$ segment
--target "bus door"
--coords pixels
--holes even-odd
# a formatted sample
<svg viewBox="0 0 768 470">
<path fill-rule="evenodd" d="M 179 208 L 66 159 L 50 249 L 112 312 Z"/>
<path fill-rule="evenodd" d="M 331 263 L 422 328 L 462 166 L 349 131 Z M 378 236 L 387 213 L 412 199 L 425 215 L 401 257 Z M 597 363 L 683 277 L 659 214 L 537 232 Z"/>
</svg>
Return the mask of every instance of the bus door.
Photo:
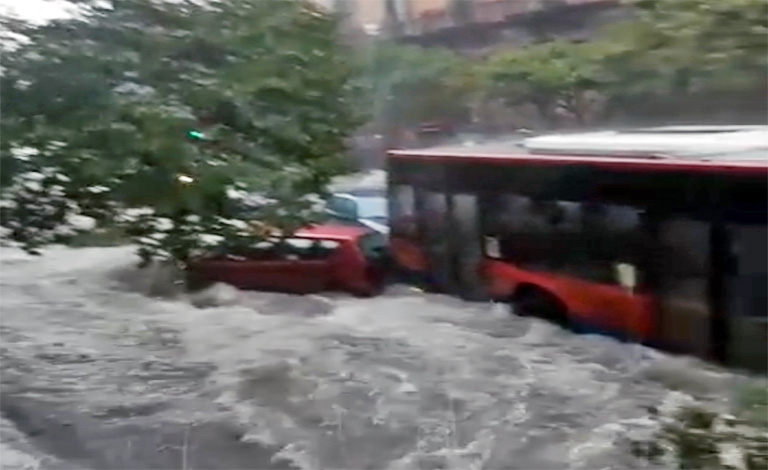
<svg viewBox="0 0 768 470">
<path fill-rule="evenodd" d="M 767 268 L 768 250 L 766 243 L 768 237 L 768 227 L 761 225 L 737 225 L 728 227 L 733 250 L 732 264 L 726 275 L 728 297 L 729 337 L 728 360 L 732 365 L 746 367 L 751 369 L 766 370 L 766 354 L 765 349 L 768 342 L 768 303 L 766 288 L 768 284 L 768 266 Z"/>
<path fill-rule="evenodd" d="M 727 260 L 724 267 L 728 337 L 726 358 L 729 364 L 754 370 L 767 371 L 768 367 L 765 349 L 768 342 L 768 294 L 765 289 L 768 283 L 768 200 L 765 175 L 753 177 L 729 177 L 726 184 L 725 207 L 725 249 Z"/>
<path fill-rule="evenodd" d="M 416 230 L 416 238 L 417 244 L 425 259 L 429 286 L 441 290 L 449 290 L 451 278 L 450 269 L 448 231 L 448 202 L 445 181 L 445 166 L 439 162 L 421 162 L 417 164 L 410 164 L 407 170 L 407 177 L 413 188 L 414 204 L 414 223 Z"/>
<path fill-rule="evenodd" d="M 450 228 L 447 223 L 448 205 L 447 196 L 445 192 L 421 188 L 416 189 L 416 203 L 421 245 L 425 249 L 431 280 L 435 287 L 443 292 L 449 290 L 452 286 L 452 271 L 448 232 Z"/>
<path fill-rule="evenodd" d="M 710 327 L 712 311 L 711 291 L 711 255 L 712 251 L 711 222 L 696 220 L 680 216 L 669 216 L 660 221 L 658 233 L 659 250 L 656 261 L 658 272 L 657 305 L 660 310 L 657 325 L 660 343 L 665 346 L 674 350 L 706 357 L 710 356 Z"/>
<path fill-rule="evenodd" d="M 452 238 L 452 245 L 455 281 L 457 289 L 462 297 L 472 300 L 482 300 L 485 296 L 482 283 L 478 274 L 478 269 L 483 257 L 480 226 L 478 216 L 478 198 L 476 194 L 461 193 L 451 195 L 450 234 Z"/>
<path fill-rule="evenodd" d="M 419 243 L 418 226 L 415 214 L 415 190 L 412 185 L 401 183 L 390 184 L 389 195 L 390 235 L 389 233 L 390 248 L 393 260 L 398 268 L 410 273 L 423 273 L 428 269 Z"/>
</svg>

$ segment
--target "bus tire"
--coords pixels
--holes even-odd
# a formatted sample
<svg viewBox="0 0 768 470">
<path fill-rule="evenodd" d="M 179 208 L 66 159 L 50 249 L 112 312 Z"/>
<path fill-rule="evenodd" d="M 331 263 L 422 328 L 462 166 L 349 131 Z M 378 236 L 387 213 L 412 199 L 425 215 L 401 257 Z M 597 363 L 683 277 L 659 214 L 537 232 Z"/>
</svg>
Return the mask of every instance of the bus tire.
<svg viewBox="0 0 768 470">
<path fill-rule="evenodd" d="M 533 316 L 544 319 L 563 327 L 569 327 L 568 311 L 565 305 L 557 297 L 543 289 L 533 286 L 521 286 L 516 292 L 512 299 L 512 312 L 520 316 Z"/>
</svg>

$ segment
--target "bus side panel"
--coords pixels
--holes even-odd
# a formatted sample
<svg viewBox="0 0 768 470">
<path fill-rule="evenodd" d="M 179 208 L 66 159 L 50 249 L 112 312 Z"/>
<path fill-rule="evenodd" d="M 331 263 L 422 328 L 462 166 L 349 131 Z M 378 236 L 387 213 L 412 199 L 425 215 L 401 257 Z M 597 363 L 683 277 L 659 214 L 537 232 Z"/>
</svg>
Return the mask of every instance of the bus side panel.
<svg viewBox="0 0 768 470">
<path fill-rule="evenodd" d="M 535 286 L 549 293 L 563 302 L 569 313 L 569 321 L 576 331 L 588 333 L 601 333 L 620 338 L 640 342 L 652 341 L 654 331 L 653 296 L 632 293 L 616 285 L 594 283 L 563 275 L 520 269 L 506 262 L 495 260 L 485 260 L 481 269 L 488 280 L 487 288 L 489 297 L 504 301 L 521 286 Z"/>
<path fill-rule="evenodd" d="M 642 341 L 648 340 L 654 325 L 654 304 L 645 285 L 621 286 L 617 268 L 623 265 L 634 271 L 642 284 L 649 277 L 644 263 L 651 242 L 644 218 L 644 208 L 635 201 L 615 200 L 603 191 L 602 183 L 611 180 L 613 175 L 602 176 L 582 167 L 564 167 L 556 168 L 520 166 L 493 172 L 498 179 L 498 188 L 487 184 L 482 206 L 483 234 L 499 241 L 498 261 L 487 261 L 483 273 L 492 296 L 510 299 L 521 284 L 537 287 L 558 299 L 567 309 L 573 323 L 588 331 L 601 332 Z"/>
</svg>

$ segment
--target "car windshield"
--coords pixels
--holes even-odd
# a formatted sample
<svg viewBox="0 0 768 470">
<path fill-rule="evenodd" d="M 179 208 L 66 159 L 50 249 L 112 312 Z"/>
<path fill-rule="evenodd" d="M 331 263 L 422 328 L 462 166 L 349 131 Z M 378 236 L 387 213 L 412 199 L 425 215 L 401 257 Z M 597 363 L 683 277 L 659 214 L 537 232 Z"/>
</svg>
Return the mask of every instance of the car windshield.
<svg viewBox="0 0 768 470">
<path fill-rule="evenodd" d="M 382 219 L 386 219 L 388 216 L 387 200 L 385 198 L 377 197 L 360 197 L 356 198 L 358 205 L 358 216 L 361 218 Z"/>
</svg>

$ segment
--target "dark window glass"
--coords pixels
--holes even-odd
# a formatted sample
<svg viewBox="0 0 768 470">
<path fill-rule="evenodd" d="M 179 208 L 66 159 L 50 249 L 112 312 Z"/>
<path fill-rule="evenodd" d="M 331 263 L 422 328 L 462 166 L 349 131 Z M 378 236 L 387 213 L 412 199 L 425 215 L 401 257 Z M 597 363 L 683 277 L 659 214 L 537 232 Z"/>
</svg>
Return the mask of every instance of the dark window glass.
<svg viewBox="0 0 768 470">
<path fill-rule="evenodd" d="M 327 258 L 335 252 L 340 245 L 339 241 L 320 239 L 295 237 L 283 239 L 281 245 L 283 258 L 295 260 L 321 260 Z"/>
<path fill-rule="evenodd" d="M 274 239 L 272 240 L 264 240 L 247 247 L 241 247 L 236 249 L 232 249 L 228 254 L 229 258 L 242 260 L 271 261 L 280 259 L 281 253 L 279 243 Z"/>
<path fill-rule="evenodd" d="M 721 188 L 722 199 L 726 212 L 726 217 L 728 221 L 741 224 L 766 224 L 768 209 L 768 179 L 765 175 L 758 176 L 723 176 L 718 178 L 718 184 Z"/>
<path fill-rule="evenodd" d="M 750 224 L 730 224 L 729 229 L 732 245 L 732 265 L 728 274 L 730 282 L 730 292 L 732 299 L 731 311 L 738 315 L 742 315 L 765 318 L 768 314 L 768 294 L 765 289 L 768 284 L 768 226 L 749 223 Z"/>
<path fill-rule="evenodd" d="M 344 196 L 332 196 L 328 201 L 327 208 L 332 214 L 338 217 L 348 219 L 356 219 L 358 216 L 358 203 L 352 198 Z"/>
<path fill-rule="evenodd" d="M 374 259 L 379 258 L 385 254 L 387 243 L 386 237 L 379 233 L 373 232 L 363 236 L 358 239 L 358 246 L 364 256 L 368 259 Z"/>
<path fill-rule="evenodd" d="M 392 235 L 407 238 L 415 238 L 417 233 L 417 229 L 414 216 L 415 212 L 415 192 L 413 186 L 402 184 L 398 184 L 390 187 L 389 209 L 390 215 L 390 225 Z"/>
<path fill-rule="evenodd" d="M 596 282 L 616 283 L 616 263 L 638 264 L 643 250 L 642 217 L 638 209 L 625 206 L 557 200 L 537 199 L 515 194 L 507 194 L 499 200 L 492 216 L 491 233 L 499 236 L 502 258 L 516 264 L 522 268 L 570 275 Z"/>
<path fill-rule="evenodd" d="M 766 225 L 768 217 L 768 178 L 761 176 L 730 176 L 721 178 L 723 201 L 725 209 L 726 221 L 731 242 L 731 263 L 728 274 L 730 283 L 729 287 L 732 300 L 731 310 L 734 314 L 762 318 L 768 316 L 768 295 L 765 288 L 768 283 L 768 229 Z"/>
<path fill-rule="evenodd" d="M 601 202 L 647 208 L 653 207 L 662 209 L 668 213 L 684 214 L 689 217 L 706 219 L 710 217 L 712 183 L 711 176 L 677 172 L 617 171 L 600 170 L 595 172 L 587 198 Z"/>
<path fill-rule="evenodd" d="M 697 278 L 701 283 L 705 282 L 709 271 L 710 241 L 710 223 L 681 217 L 671 217 L 666 219 L 661 223 L 660 236 L 661 253 L 659 254 L 665 280 L 670 281 Z"/>
</svg>

